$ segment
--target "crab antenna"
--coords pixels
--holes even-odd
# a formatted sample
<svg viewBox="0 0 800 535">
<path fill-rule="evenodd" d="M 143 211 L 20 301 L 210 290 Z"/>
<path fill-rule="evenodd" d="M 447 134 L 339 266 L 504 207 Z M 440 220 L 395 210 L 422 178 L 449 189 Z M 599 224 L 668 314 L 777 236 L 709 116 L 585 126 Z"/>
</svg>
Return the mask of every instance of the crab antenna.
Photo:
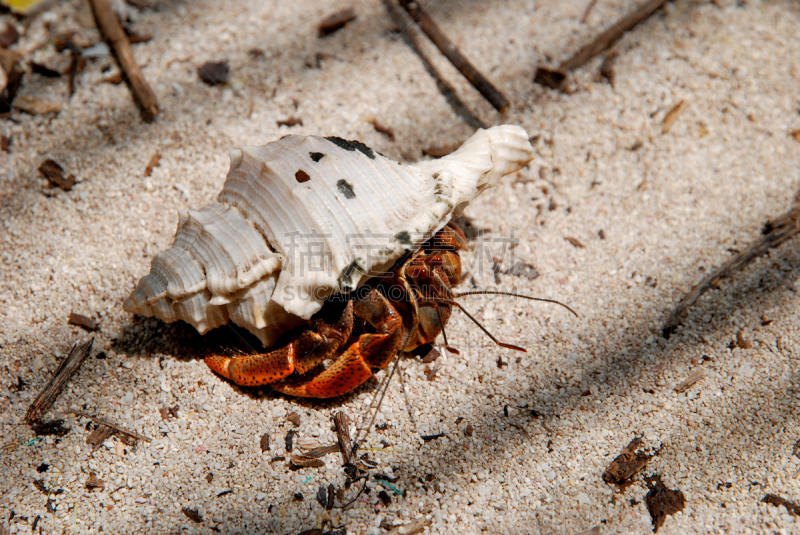
<svg viewBox="0 0 800 535">
<path fill-rule="evenodd" d="M 459 303 L 455 301 L 443 301 L 447 304 L 456 306 L 471 320 L 493 341 L 498 345 L 505 348 L 514 350 L 522 352 L 527 352 L 527 350 L 521 347 L 501 342 L 497 339 L 474 317 Z"/>
<path fill-rule="evenodd" d="M 502 295 L 526 299 L 536 301 L 551 303 L 559 305 L 565 308 L 577 317 L 579 316 L 572 308 L 567 305 L 556 300 L 544 298 L 529 296 L 528 295 L 499 291 L 469 291 L 465 292 L 462 292 L 454 296 L 455 298 L 471 295 Z"/>
</svg>

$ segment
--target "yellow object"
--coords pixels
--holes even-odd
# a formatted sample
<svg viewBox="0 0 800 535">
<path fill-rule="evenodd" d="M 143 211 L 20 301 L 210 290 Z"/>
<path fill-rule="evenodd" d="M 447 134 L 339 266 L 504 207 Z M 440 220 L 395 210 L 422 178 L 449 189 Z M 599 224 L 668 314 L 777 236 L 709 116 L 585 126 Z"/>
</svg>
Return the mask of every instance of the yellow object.
<svg viewBox="0 0 800 535">
<path fill-rule="evenodd" d="M 7 6 L 11 8 L 12 11 L 22 14 L 26 14 L 34 10 L 38 6 L 42 4 L 48 0 L 0 0 L 0 3 Z"/>
</svg>

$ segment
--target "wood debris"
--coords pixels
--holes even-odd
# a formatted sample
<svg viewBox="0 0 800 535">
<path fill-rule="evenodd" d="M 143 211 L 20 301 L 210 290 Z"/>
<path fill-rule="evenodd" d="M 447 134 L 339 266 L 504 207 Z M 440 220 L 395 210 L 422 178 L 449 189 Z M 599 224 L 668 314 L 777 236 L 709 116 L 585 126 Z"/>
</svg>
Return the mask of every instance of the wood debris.
<svg viewBox="0 0 800 535">
<path fill-rule="evenodd" d="M 665 115 L 662 126 L 662 133 L 667 134 L 674 124 L 678 117 L 688 106 L 688 102 L 682 100 L 669 111 Z"/>
<path fill-rule="evenodd" d="M 325 466 L 324 462 L 316 458 L 301 454 L 293 453 L 290 458 L 290 462 L 293 467 L 302 468 L 321 468 Z"/>
<path fill-rule="evenodd" d="M 438 25 L 427 12 L 425 12 L 420 4 L 412 0 L 399 0 L 399 4 L 403 7 L 422 30 L 445 56 L 462 74 L 472 85 L 498 112 L 503 113 L 508 107 L 508 102 L 504 95 L 462 54 L 458 48 L 444 33 Z"/>
<path fill-rule="evenodd" d="M 160 152 L 156 152 L 150 159 L 147 164 L 144 171 L 144 177 L 150 177 L 155 167 L 159 165 L 160 160 L 162 156 Z"/>
<path fill-rule="evenodd" d="M 90 490 L 95 488 L 102 489 L 105 487 L 105 483 L 103 479 L 98 478 L 96 473 L 94 471 L 90 471 L 89 476 L 85 484 L 85 487 Z"/>
<path fill-rule="evenodd" d="M 298 428 L 301 422 L 299 414 L 295 412 L 293 412 L 288 414 L 287 419 L 291 423 Z"/>
<path fill-rule="evenodd" d="M 86 316 L 77 313 L 71 312 L 68 320 L 68 324 L 82 327 L 88 331 L 95 331 L 99 329 L 99 324 L 90 318 Z M 73 182 L 74 184 L 74 177 Z"/>
<path fill-rule="evenodd" d="M 669 0 L 650 0 L 643 5 L 627 15 L 609 25 L 608 29 L 603 32 L 555 69 L 550 69 L 541 67 L 537 69 L 534 78 L 536 83 L 555 89 L 562 87 L 566 74 L 579 68 L 598 55 L 609 48 L 628 32 L 652 14 Z"/>
<path fill-rule="evenodd" d="M 432 524 L 431 520 L 420 519 L 403 526 L 398 526 L 383 535 L 416 535 L 424 531 L 424 529 Z"/>
<path fill-rule="evenodd" d="M 730 276 L 732 272 L 742 268 L 754 259 L 785 242 L 800 232 L 800 193 L 798 193 L 790 211 L 773 220 L 767 222 L 764 227 L 761 239 L 735 256 L 716 270 L 712 272 L 693 288 L 678 304 L 666 322 L 662 330 L 663 337 L 668 338 L 674 332 L 682 319 L 688 314 L 688 310 L 704 293 L 713 288 L 717 288 L 723 279 Z"/>
<path fill-rule="evenodd" d="M 335 12 L 325 17 L 318 25 L 318 33 L 319 37 L 324 37 L 333 34 L 346 26 L 350 22 L 356 19 L 357 15 L 355 9 L 351 6 Z"/>
<path fill-rule="evenodd" d="M 120 439 L 127 443 L 132 443 L 139 439 L 148 442 L 152 442 L 152 440 L 148 437 L 127 429 L 104 419 L 87 414 L 76 410 L 71 410 L 72 413 L 82 417 L 88 418 L 95 422 L 95 424 L 102 425 L 112 428 Z"/>
<path fill-rule="evenodd" d="M 592 10 L 596 4 L 598 0 L 590 0 L 587 6 L 584 11 L 583 15 L 580 20 L 581 24 L 586 24 L 586 22 Z"/>
<path fill-rule="evenodd" d="M 503 272 L 504 274 L 514 276 L 527 278 L 528 280 L 532 280 L 536 279 L 539 275 L 538 271 L 533 265 L 525 263 L 521 261 L 517 261 L 512 267 L 508 269 Z"/>
<path fill-rule="evenodd" d="M 422 359 L 422 363 L 429 364 L 437 360 L 441 355 L 440 351 L 436 347 L 431 346 L 429 351 L 425 355 Z"/>
<path fill-rule="evenodd" d="M 373 116 L 366 120 L 373 126 L 376 131 L 386 136 L 391 140 L 394 141 L 395 137 L 395 134 L 393 130 L 379 122 Z"/>
<path fill-rule="evenodd" d="M 738 331 L 736 337 L 737 335 L 737 346 L 743 349 L 747 350 L 753 347 L 753 343 L 745 339 L 743 331 Z"/>
<path fill-rule="evenodd" d="M 577 239 L 573 237 L 569 236 L 565 236 L 564 239 L 567 241 L 572 245 L 577 248 L 585 248 L 585 246 Z"/>
<path fill-rule="evenodd" d="M 22 56 L 17 52 L 0 47 L 0 113 L 6 113 L 10 111 L 25 72 L 20 64 Z"/>
<path fill-rule="evenodd" d="M 72 174 L 68 174 L 65 176 L 64 170 L 58 163 L 51 159 L 46 159 L 38 168 L 39 172 L 49 181 L 52 187 L 59 187 L 65 191 L 70 191 L 75 184 L 76 183 L 75 178 Z M 72 314 L 69 318 L 72 319 Z"/>
<path fill-rule="evenodd" d="M 43 115 L 51 113 L 57 113 L 61 111 L 62 107 L 60 104 L 47 101 L 33 97 L 22 95 L 18 95 L 12 104 L 14 108 L 29 114 L 32 115 Z"/>
<path fill-rule="evenodd" d="M 163 421 L 167 421 L 171 418 L 178 418 L 178 412 L 180 408 L 177 404 L 172 407 L 167 407 L 167 406 L 159 408 L 159 413 Z"/>
<path fill-rule="evenodd" d="M 760 501 L 776 506 L 782 506 L 786 507 L 787 511 L 791 514 L 795 516 L 800 516 L 800 505 L 795 502 L 790 501 L 782 497 L 771 493 L 764 496 L 764 498 Z"/>
<path fill-rule="evenodd" d="M 350 433 L 350 420 L 346 413 L 339 411 L 334 416 L 333 421 L 337 436 L 339 448 L 344 465 L 353 465 L 353 456 L 354 456 L 352 439 Z"/>
<path fill-rule="evenodd" d="M 51 436 L 64 436 L 70 432 L 70 428 L 64 426 L 64 421 L 59 419 L 46 422 L 35 423 L 31 427 L 32 429 L 37 436 L 42 436 L 46 435 Z"/>
<path fill-rule="evenodd" d="M 230 71 L 229 62 L 227 60 L 219 62 L 207 62 L 197 68 L 198 75 L 203 82 L 211 86 L 226 84 L 228 82 Z"/>
<path fill-rule="evenodd" d="M 295 116 L 290 116 L 290 117 L 276 121 L 278 127 L 282 126 L 293 127 L 298 125 L 302 126 L 303 124 L 302 119 Z"/>
<path fill-rule="evenodd" d="M 193 521 L 197 523 L 203 523 L 203 518 L 198 512 L 187 507 L 183 507 L 181 510 L 186 517 Z"/>
<path fill-rule="evenodd" d="M 645 497 L 645 502 L 651 515 L 654 532 L 657 532 L 659 528 L 663 526 L 667 516 L 676 514 L 684 509 L 685 505 L 685 499 L 683 493 L 679 490 L 672 490 L 667 488 L 663 483 L 659 475 L 655 475 L 645 479 L 650 489 Z"/>
<path fill-rule="evenodd" d="M 650 455 L 638 450 L 643 444 L 642 437 L 636 437 L 624 448 L 620 455 L 615 458 L 603 474 L 603 480 L 608 483 L 624 488 L 630 485 L 633 481 L 634 476 L 643 469 L 651 458 L 658 454 L 658 451 Z"/>
<path fill-rule="evenodd" d="M 121 25 L 116 13 L 111 6 L 110 0 L 89 0 L 91 4 L 96 23 L 98 28 L 114 52 L 115 57 L 129 85 L 135 101 L 147 119 L 151 119 L 157 116 L 159 112 L 157 97 L 147 82 L 134 56 L 130 46 L 130 42 Z"/>
<path fill-rule="evenodd" d="M 315 447 L 311 449 L 303 451 L 303 453 L 306 457 L 319 458 L 323 457 L 331 453 L 339 452 L 341 447 L 337 444 L 331 444 L 331 445 Z"/>
<path fill-rule="evenodd" d="M 62 361 L 54 375 L 37 397 L 31 405 L 25 415 L 25 422 L 30 425 L 41 422 L 42 416 L 52 405 L 69 379 L 80 367 L 86 357 L 89 353 L 93 344 L 93 338 L 82 344 L 75 344 L 66 359 Z"/>
<path fill-rule="evenodd" d="M 703 379 L 705 375 L 704 369 L 697 369 L 690 375 L 675 387 L 676 393 L 683 393 L 696 383 Z"/>
<path fill-rule="evenodd" d="M 98 425 L 86 439 L 86 443 L 92 445 L 92 451 L 94 452 L 102 446 L 105 440 L 109 438 L 115 434 L 115 430 L 109 426 L 103 425 Z"/>
<path fill-rule="evenodd" d="M 607 54 L 602 63 L 599 70 L 599 73 L 601 77 L 605 78 L 612 87 L 614 86 L 615 78 L 614 64 L 619 54 L 616 50 L 612 50 L 609 54 Z"/>
<path fill-rule="evenodd" d="M 269 451 L 270 442 L 268 433 L 264 433 L 261 437 L 259 442 L 262 454 Z"/>
</svg>

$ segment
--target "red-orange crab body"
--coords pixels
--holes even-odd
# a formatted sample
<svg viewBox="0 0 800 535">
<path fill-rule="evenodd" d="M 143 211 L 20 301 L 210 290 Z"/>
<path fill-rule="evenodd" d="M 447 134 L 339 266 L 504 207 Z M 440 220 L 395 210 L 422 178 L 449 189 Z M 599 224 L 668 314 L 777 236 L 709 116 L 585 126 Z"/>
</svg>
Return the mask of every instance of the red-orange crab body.
<svg viewBox="0 0 800 535">
<path fill-rule="evenodd" d="M 312 326 L 293 335 L 288 342 L 278 344 L 267 352 L 242 356 L 210 355 L 204 360 L 213 371 L 241 385 L 248 386 L 268 385 L 283 393 L 300 397 L 329 398 L 344 394 L 356 388 L 373 375 L 373 370 L 385 368 L 400 351 L 410 351 L 419 346 L 434 341 L 451 315 L 451 288 L 460 282 L 461 270 L 459 251 L 466 249 L 467 241 L 461 229 L 451 223 L 438 232 L 418 250 L 402 259 L 384 276 L 375 276 L 351 293 L 333 295 L 312 319 Z"/>
</svg>

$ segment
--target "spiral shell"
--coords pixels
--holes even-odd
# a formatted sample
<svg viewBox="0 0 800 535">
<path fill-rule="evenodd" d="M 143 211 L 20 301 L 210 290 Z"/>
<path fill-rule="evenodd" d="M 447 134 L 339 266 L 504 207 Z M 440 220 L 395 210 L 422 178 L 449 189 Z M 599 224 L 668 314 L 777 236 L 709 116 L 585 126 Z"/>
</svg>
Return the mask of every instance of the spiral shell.
<svg viewBox="0 0 800 535">
<path fill-rule="evenodd" d="M 150 273 L 141 279 L 123 305 L 126 311 L 171 322 L 179 319 L 190 323 L 202 333 L 231 321 L 251 331 L 267 345 L 287 329 L 307 321 L 330 295 L 351 290 L 414 250 L 485 189 L 494 185 L 502 176 L 522 168 L 534 155 L 524 128 L 506 125 L 478 131 L 457 150 L 442 159 L 407 165 L 390 160 L 357 142 L 334 137 L 289 136 L 260 147 L 248 146 L 230 152 L 231 166 L 217 202 L 181 215 L 172 247 L 154 256 Z"/>
</svg>

